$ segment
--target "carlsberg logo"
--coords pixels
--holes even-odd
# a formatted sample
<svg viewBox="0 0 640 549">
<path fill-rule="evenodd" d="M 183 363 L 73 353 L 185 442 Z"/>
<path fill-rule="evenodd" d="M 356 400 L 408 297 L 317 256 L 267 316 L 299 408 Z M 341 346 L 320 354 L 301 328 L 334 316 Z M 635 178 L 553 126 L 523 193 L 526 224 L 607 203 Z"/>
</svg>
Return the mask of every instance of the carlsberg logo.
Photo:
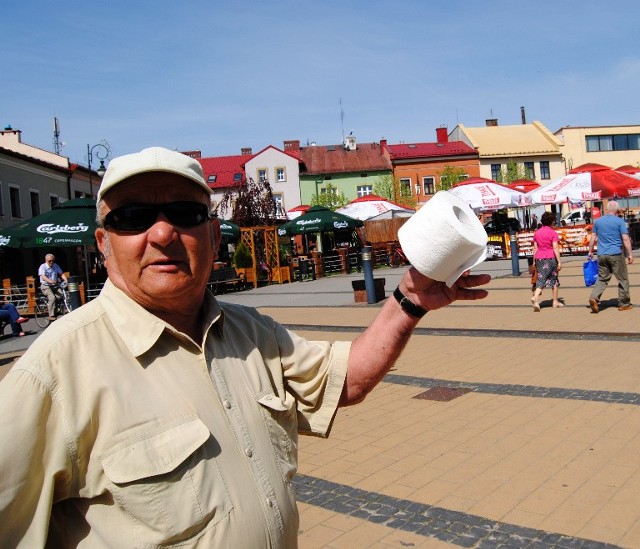
<svg viewBox="0 0 640 549">
<path fill-rule="evenodd" d="M 82 223 L 78 223 L 77 225 L 61 225 L 49 223 L 38 226 L 36 230 L 39 233 L 50 234 L 48 235 L 59 233 L 81 233 L 89 231 L 89 226 Z"/>
</svg>

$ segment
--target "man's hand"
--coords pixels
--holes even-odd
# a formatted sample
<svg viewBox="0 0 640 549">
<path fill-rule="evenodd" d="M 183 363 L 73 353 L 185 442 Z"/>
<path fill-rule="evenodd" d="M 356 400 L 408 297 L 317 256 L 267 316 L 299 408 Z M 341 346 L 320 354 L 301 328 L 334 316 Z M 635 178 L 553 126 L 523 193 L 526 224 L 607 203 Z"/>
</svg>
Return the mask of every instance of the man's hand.
<svg viewBox="0 0 640 549">
<path fill-rule="evenodd" d="M 470 275 L 468 271 L 464 273 L 450 289 L 444 282 L 435 281 L 423 275 L 412 266 L 404 276 L 400 283 L 400 289 L 413 302 L 427 310 L 434 310 L 444 307 L 457 300 L 474 300 L 486 298 L 489 293 L 483 289 L 473 289 L 491 282 L 491 276 L 487 274 L 477 275 Z"/>
</svg>

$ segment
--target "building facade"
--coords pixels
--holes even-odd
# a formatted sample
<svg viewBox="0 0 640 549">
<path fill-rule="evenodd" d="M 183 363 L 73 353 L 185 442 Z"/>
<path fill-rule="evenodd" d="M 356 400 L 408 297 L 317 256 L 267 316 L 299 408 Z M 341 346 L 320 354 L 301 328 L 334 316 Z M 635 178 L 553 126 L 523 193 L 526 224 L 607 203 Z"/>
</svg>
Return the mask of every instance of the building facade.
<svg viewBox="0 0 640 549">
<path fill-rule="evenodd" d="M 578 127 L 566 126 L 561 128 L 554 133 L 561 143 L 561 149 L 567 171 L 587 163 L 601 164 L 614 169 L 626 165 L 640 167 L 640 125 L 627 125 L 625 126 L 586 126 Z"/>
<path fill-rule="evenodd" d="M 446 126 L 436 129 L 436 142 L 431 142 L 400 144 L 387 144 L 386 140 L 381 140 L 381 147 L 392 165 L 394 177 L 402 187 L 409 189 L 415 200 L 418 207 L 429 199 L 441 188 L 442 176 L 447 167 L 461 169 L 466 177 L 480 176 L 480 167 L 478 151 L 462 141 L 450 141 L 448 136 Z"/>
</svg>

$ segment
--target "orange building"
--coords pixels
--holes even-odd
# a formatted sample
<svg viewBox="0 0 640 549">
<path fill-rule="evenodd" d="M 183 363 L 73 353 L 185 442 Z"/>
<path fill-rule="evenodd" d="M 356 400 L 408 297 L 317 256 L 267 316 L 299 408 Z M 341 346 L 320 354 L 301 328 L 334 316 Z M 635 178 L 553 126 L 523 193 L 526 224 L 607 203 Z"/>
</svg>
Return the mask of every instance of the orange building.
<svg viewBox="0 0 640 549">
<path fill-rule="evenodd" d="M 394 176 L 403 187 L 409 187 L 419 206 L 430 199 L 440 187 L 441 176 L 446 166 L 462 169 L 467 177 L 480 176 L 480 165 L 478 151 L 461 141 L 449 141 L 447 127 L 441 127 L 436 129 L 437 142 L 398 144 L 387 144 L 387 140 L 381 140 L 380 145 L 383 152 L 391 162 Z"/>
</svg>

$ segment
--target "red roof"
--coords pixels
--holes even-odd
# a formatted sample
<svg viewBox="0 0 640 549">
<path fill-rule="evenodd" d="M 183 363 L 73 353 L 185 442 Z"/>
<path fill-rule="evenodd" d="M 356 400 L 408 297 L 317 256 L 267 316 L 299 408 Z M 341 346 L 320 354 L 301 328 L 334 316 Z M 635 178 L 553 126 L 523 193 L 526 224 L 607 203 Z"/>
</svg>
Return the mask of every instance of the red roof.
<svg viewBox="0 0 640 549">
<path fill-rule="evenodd" d="M 355 150 L 346 150 L 343 145 L 315 146 L 301 147 L 300 152 L 300 159 L 304 165 L 303 174 L 312 174 L 345 173 L 391 170 L 391 166 L 386 157 L 382 155 L 379 143 L 360 143 Z"/>
<path fill-rule="evenodd" d="M 233 156 L 229 156 L 202 158 L 197 159 L 200 163 L 203 169 L 205 180 L 212 189 L 223 189 L 238 186 L 245 180 L 244 164 L 254 156 L 252 155 L 237 155 Z"/>
<path fill-rule="evenodd" d="M 420 158 L 428 157 L 429 158 L 435 158 L 444 156 L 467 155 L 471 155 L 478 156 L 478 152 L 473 148 L 461 141 L 451 141 L 453 142 L 438 143 L 434 142 L 387 145 L 392 160 Z"/>
</svg>

